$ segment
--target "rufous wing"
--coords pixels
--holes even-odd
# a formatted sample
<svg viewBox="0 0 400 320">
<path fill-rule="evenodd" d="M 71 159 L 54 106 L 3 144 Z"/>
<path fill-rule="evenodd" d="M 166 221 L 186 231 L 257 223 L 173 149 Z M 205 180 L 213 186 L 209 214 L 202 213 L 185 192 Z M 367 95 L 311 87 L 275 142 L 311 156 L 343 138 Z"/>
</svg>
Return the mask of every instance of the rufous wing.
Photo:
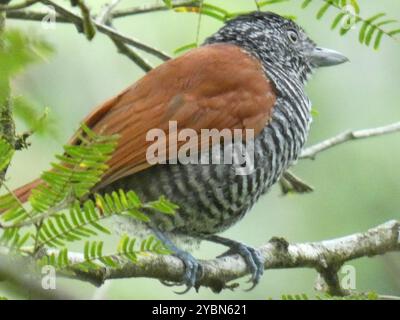
<svg viewBox="0 0 400 320">
<path fill-rule="evenodd" d="M 269 121 L 276 98 L 274 87 L 266 77 L 259 61 L 234 45 L 216 44 L 197 48 L 152 70 L 140 80 L 117 96 L 95 109 L 83 122 L 96 133 L 108 135 L 115 134 L 119 135 L 118 145 L 108 164 L 109 168 L 96 189 L 99 189 L 121 178 L 146 169 L 152 165 L 146 158 L 147 149 L 154 142 L 145 140 L 147 133 L 153 129 L 160 129 L 165 132 L 167 141 L 182 130 L 188 128 L 200 133 L 200 129 L 253 129 L 256 136 Z M 177 132 L 168 132 L 169 121 L 176 121 L 178 128 Z M 71 145 L 77 143 L 78 131 L 70 141 Z M 185 142 L 177 142 L 177 148 Z M 170 141 L 176 141 L 175 137 Z"/>
</svg>

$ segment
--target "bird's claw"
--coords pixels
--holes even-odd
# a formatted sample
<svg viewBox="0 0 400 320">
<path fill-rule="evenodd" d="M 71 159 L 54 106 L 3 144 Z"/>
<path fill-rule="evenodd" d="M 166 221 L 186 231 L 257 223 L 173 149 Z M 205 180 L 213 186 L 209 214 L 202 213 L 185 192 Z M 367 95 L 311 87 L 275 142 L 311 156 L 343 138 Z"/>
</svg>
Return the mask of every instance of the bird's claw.
<svg viewBox="0 0 400 320">
<path fill-rule="evenodd" d="M 178 294 L 183 294 L 187 292 L 194 287 L 195 287 L 197 291 L 199 287 L 198 282 L 203 276 L 203 270 L 201 264 L 189 253 L 175 246 L 175 245 L 165 234 L 158 230 L 159 229 L 154 228 L 153 231 L 158 238 L 171 250 L 174 256 L 180 259 L 183 263 L 185 268 L 185 272 L 182 278 L 182 281 L 177 282 L 173 282 L 161 280 L 161 283 L 167 286 L 172 286 L 176 285 L 178 286 L 182 285 L 186 285 L 186 289 L 181 292 L 174 292 Z"/>
<path fill-rule="evenodd" d="M 256 287 L 260 280 L 264 272 L 264 265 L 261 256 L 260 252 L 256 249 L 250 246 L 245 245 L 241 243 L 237 243 L 228 250 L 228 251 L 219 257 L 224 256 L 232 254 L 238 254 L 244 259 L 249 270 L 252 275 L 248 281 L 249 283 L 252 282 L 252 286 L 245 291 L 250 291 Z"/>
<path fill-rule="evenodd" d="M 178 292 L 175 291 L 175 293 L 180 294 L 184 294 L 188 292 L 191 288 L 196 287 L 197 282 L 201 279 L 203 272 L 201 264 L 190 254 L 184 251 L 179 250 L 173 254 L 180 259 L 181 259 L 184 264 L 185 268 L 185 273 L 181 282 L 175 284 L 178 285 L 186 285 L 186 289 L 184 291 Z"/>
</svg>

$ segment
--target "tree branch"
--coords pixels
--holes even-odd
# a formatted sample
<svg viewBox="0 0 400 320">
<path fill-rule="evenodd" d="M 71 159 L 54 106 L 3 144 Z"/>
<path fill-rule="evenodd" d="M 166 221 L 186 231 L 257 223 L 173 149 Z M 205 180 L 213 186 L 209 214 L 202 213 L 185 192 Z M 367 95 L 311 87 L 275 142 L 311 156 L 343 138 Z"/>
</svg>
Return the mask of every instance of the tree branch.
<svg viewBox="0 0 400 320">
<path fill-rule="evenodd" d="M 126 36 L 120 33 L 106 25 L 98 23 L 94 19 L 90 19 L 98 31 L 110 37 L 110 38 L 132 46 L 145 52 L 153 55 L 164 61 L 170 59 L 169 55 L 160 50 L 159 50 L 141 42 L 131 37 Z M 76 25 L 78 29 L 78 31 L 82 31 L 84 20 L 81 16 L 57 4 L 53 1 L 49 0 L 41 0 L 41 3 L 46 4 L 44 5 L 52 6 L 57 13 Z"/>
<path fill-rule="evenodd" d="M 357 140 L 380 136 L 389 134 L 397 132 L 400 132 L 400 122 L 398 122 L 393 124 L 381 127 L 376 128 L 366 129 L 355 131 L 350 131 L 344 132 L 314 145 L 304 149 L 301 154 L 300 159 L 315 159 L 316 155 L 328 149 L 332 148 L 336 146 L 353 140 Z"/>
<path fill-rule="evenodd" d="M 7 18 L 12 19 L 31 21 L 35 21 L 39 22 L 46 18 L 49 14 L 48 12 L 37 11 L 31 10 L 16 10 L 14 11 L 9 11 L 7 17 Z M 58 13 L 55 17 L 55 18 L 58 23 L 73 23 L 68 19 L 59 14 Z"/>
<path fill-rule="evenodd" d="M 19 294 L 24 296 L 29 295 L 29 298 L 34 299 L 57 300 L 69 300 L 76 299 L 80 297 L 64 288 L 58 288 L 55 290 L 45 290 L 41 285 L 41 279 L 32 274 L 33 267 L 27 259 L 22 258 L 8 254 L 9 255 L 0 255 L 0 278 L 2 281 L 6 280 L 15 286 Z"/>
<path fill-rule="evenodd" d="M 111 38 L 112 41 L 118 50 L 118 52 L 126 56 L 146 73 L 153 69 L 149 62 L 148 62 L 143 58 L 135 51 L 121 41 Z M 113 14 L 114 10 L 121 1 L 122 0 L 114 0 L 106 5 L 103 10 L 98 16 L 96 20 L 99 24 L 103 24 L 115 29 L 113 25 Z"/>
<path fill-rule="evenodd" d="M 127 17 L 135 15 L 142 14 L 171 10 L 172 9 L 164 4 L 155 4 L 151 5 L 147 5 L 129 8 L 127 9 L 113 10 L 111 19 L 115 19 Z M 28 20 L 35 21 L 42 21 L 48 14 L 47 12 L 28 10 L 16 10 L 15 8 L 9 12 L 8 17 L 12 19 Z M 193 0 L 191 1 L 176 1 L 172 4 L 172 8 L 175 8 L 183 6 L 188 7 L 199 7 L 199 0 Z M 57 22 L 70 23 L 71 21 L 67 19 L 63 16 L 58 14 L 56 17 Z"/>
<path fill-rule="evenodd" d="M 387 135 L 393 133 L 400 132 L 400 121 L 386 126 L 355 131 L 346 131 L 309 147 L 303 149 L 299 159 L 310 159 L 315 160 L 317 154 L 321 153 L 327 150 L 350 141 L 365 139 L 380 136 Z M 302 194 L 312 192 L 313 188 L 308 183 L 297 177 L 289 171 L 286 171 L 283 175 L 279 182 L 284 195 L 293 192 Z"/>
<path fill-rule="evenodd" d="M 118 50 L 118 52 L 126 56 L 145 72 L 151 71 L 152 66 L 135 51 L 128 46 L 130 45 L 153 55 L 163 60 L 168 60 L 170 57 L 165 53 L 140 42 L 136 40 L 123 35 L 114 29 L 111 22 L 115 17 L 119 17 L 121 12 L 116 15 L 114 13 L 114 8 L 120 2 L 115 0 L 108 4 L 96 19 L 90 20 L 97 29 L 99 31 L 109 37 Z M 71 23 L 76 25 L 79 32 L 83 32 L 84 18 L 65 8 L 56 4 L 51 1 L 41 1 L 44 5 L 52 6 L 56 11 L 55 21 L 58 23 Z M 48 17 L 49 12 L 45 12 L 26 10 L 12 10 L 7 18 L 36 21 L 42 21 Z M 151 6 L 151 8 L 158 12 L 162 8 L 166 10 L 170 8 L 164 5 Z M 140 12 L 141 9 L 150 12 L 149 6 L 135 8 Z M 188 2 L 178 2 L 182 5 Z"/>
<path fill-rule="evenodd" d="M 365 232 L 331 240 L 311 243 L 290 244 L 280 238 L 273 238 L 265 245 L 259 248 L 265 269 L 302 268 L 313 268 L 322 276 L 328 286 L 328 293 L 335 295 L 345 295 L 349 293 L 341 288 L 337 274 L 343 264 L 348 261 L 364 257 L 370 257 L 394 251 L 400 251 L 400 221 L 390 221 Z M 158 279 L 163 281 L 178 282 L 184 274 L 184 266 L 181 260 L 173 256 L 146 253 L 146 255 L 138 255 L 137 263 L 126 262 L 123 267 L 117 269 L 106 267 L 99 262 L 95 262 L 102 267 L 86 271 L 74 269 L 75 274 L 73 278 L 88 282 L 98 286 L 102 285 L 106 280 L 123 278 L 142 277 Z M 209 287 L 217 293 L 226 288 L 234 289 L 236 285 L 227 283 L 249 274 L 244 259 L 238 255 L 231 255 L 201 262 L 204 272 L 198 286 Z M 84 262 L 84 256 L 79 253 L 69 253 L 70 264 Z M 54 253 L 54 250 L 49 249 L 48 254 Z"/>
<path fill-rule="evenodd" d="M 22 2 L 17 4 L 9 5 L 0 5 L 0 11 L 6 12 L 16 10 L 20 10 L 31 6 L 39 2 L 41 0 L 26 0 Z"/>
</svg>

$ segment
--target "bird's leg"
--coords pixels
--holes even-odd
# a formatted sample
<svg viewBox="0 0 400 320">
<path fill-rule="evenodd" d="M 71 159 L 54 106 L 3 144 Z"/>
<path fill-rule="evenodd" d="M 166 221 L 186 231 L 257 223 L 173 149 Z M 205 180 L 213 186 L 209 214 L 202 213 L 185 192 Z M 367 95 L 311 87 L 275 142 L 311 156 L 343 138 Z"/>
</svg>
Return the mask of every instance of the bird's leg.
<svg viewBox="0 0 400 320">
<path fill-rule="evenodd" d="M 178 285 L 184 284 L 188 287 L 182 292 L 177 292 L 175 293 L 183 294 L 189 291 L 192 287 L 196 287 L 197 280 L 201 278 L 202 274 L 202 267 L 200 263 L 189 253 L 177 247 L 164 233 L 157 229 L 151 228 L 159 240 L 163 242 L 165 246 L 173 252 L 173 255 L 181 259 L 185 266 L 185 273 L 183 277 L 182 282 L 177 284 Z"/>
<path fill-rule="evenodd" d="M 243 257 L 252 276 L 249 282 L 252 282 L 254 284 L 247 290 L 252 290 L 259 282 L 264 271 L 264 265 L 260 254 L 258 250 L 250 246 L 248 246 L 240 242 L 232 240 L 222 237 L 215 235 L 207 235 L 202 239 L 212 242 L 216 243 L 221 244 L 230 248 L 228 251 L 219 256 L 220 257 L 229 255 L 234 254 L 238 254 Z"/>
</svg>

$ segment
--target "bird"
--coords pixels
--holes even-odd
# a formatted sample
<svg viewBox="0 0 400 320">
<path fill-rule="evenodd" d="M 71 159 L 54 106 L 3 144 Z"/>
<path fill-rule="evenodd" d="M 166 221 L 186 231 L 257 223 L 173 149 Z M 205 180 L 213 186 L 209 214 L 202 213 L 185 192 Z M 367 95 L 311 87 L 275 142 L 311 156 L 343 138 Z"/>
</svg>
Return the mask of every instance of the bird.
<svg viewBox="0 0 400 320">
<path fill-rule="evenodd" d="M 306 142 L 312 120 L 310 100 L 305 92 L 307 80 L 317 68 L 338 65 L 348 61 L 344 55 L 336 51 L 319 47 L 296 22 L 275 13 L 257 11 L 237 16 L 227 21 L 218 31 L 207 38 L 202 45 L 153 69 L 132 85 L 96 108 L 83 120 L 84 124 L 96 133 L 119 136 L 118 144 L 108 164 L 108 169 L 91 192 L 106 193 L 121 189 L 125 191 L 134 190 L 143 201 L 151 201 L 163 196 L 179 206 L 175 215 L 167 215 L 156 212 L 149 213 L 150 221 L 144 226 L 153 232 L 173 254 L 182 260 L 186 270 L 179 284 L 187 286 L 184 292 L 197 287 L 202 275 L 201 263 L 190 253 L 178 244 L 179 237 L 212 242 L 228 247 L 228 252 L 240 254 L 245 261 L 251 276 L 252 288 L 259 283 L 264 271 L 263 263 L 258 250 L 239 241 L 223 237 L 219 234 L 231 227 L 244 217 L 263 194 L 267 193 L 287 169 L 296 162 Z M 154 127 L 165 131 L 166 139 L 175 137 L 186 128 L 199 135 L 202 129 L 252 132 L 254 136 L 252 146 L 253 158 L 252 169 L 246 174 L 238 174 L 234 163 L 181 163 L 172 156 L 163 163 L 149 161 L 147 152 L 152 143 L 145 138 Z M 43 182 L 39 179 L 15 190 L 15 194 L 23 203 L 28 200 L 31 190 Z M 210 145 L 197 142 L 199 153 L 217 148 L 226 153 L 225 147 L 230 144 L 217 139 Z M 78 143 L 78 136 L 82 133 L 79 129 L 68 143 L 73 145 Z M 171 120 L 178 124 L 176 132 L 167 132 Z M 247 139 L 231 142 L 246 148 Z M 181 147 L 184 143 L 179 140 L 169 146 Z M 127 219 L 123 224 L 131 224 Z"/>
</svg>

